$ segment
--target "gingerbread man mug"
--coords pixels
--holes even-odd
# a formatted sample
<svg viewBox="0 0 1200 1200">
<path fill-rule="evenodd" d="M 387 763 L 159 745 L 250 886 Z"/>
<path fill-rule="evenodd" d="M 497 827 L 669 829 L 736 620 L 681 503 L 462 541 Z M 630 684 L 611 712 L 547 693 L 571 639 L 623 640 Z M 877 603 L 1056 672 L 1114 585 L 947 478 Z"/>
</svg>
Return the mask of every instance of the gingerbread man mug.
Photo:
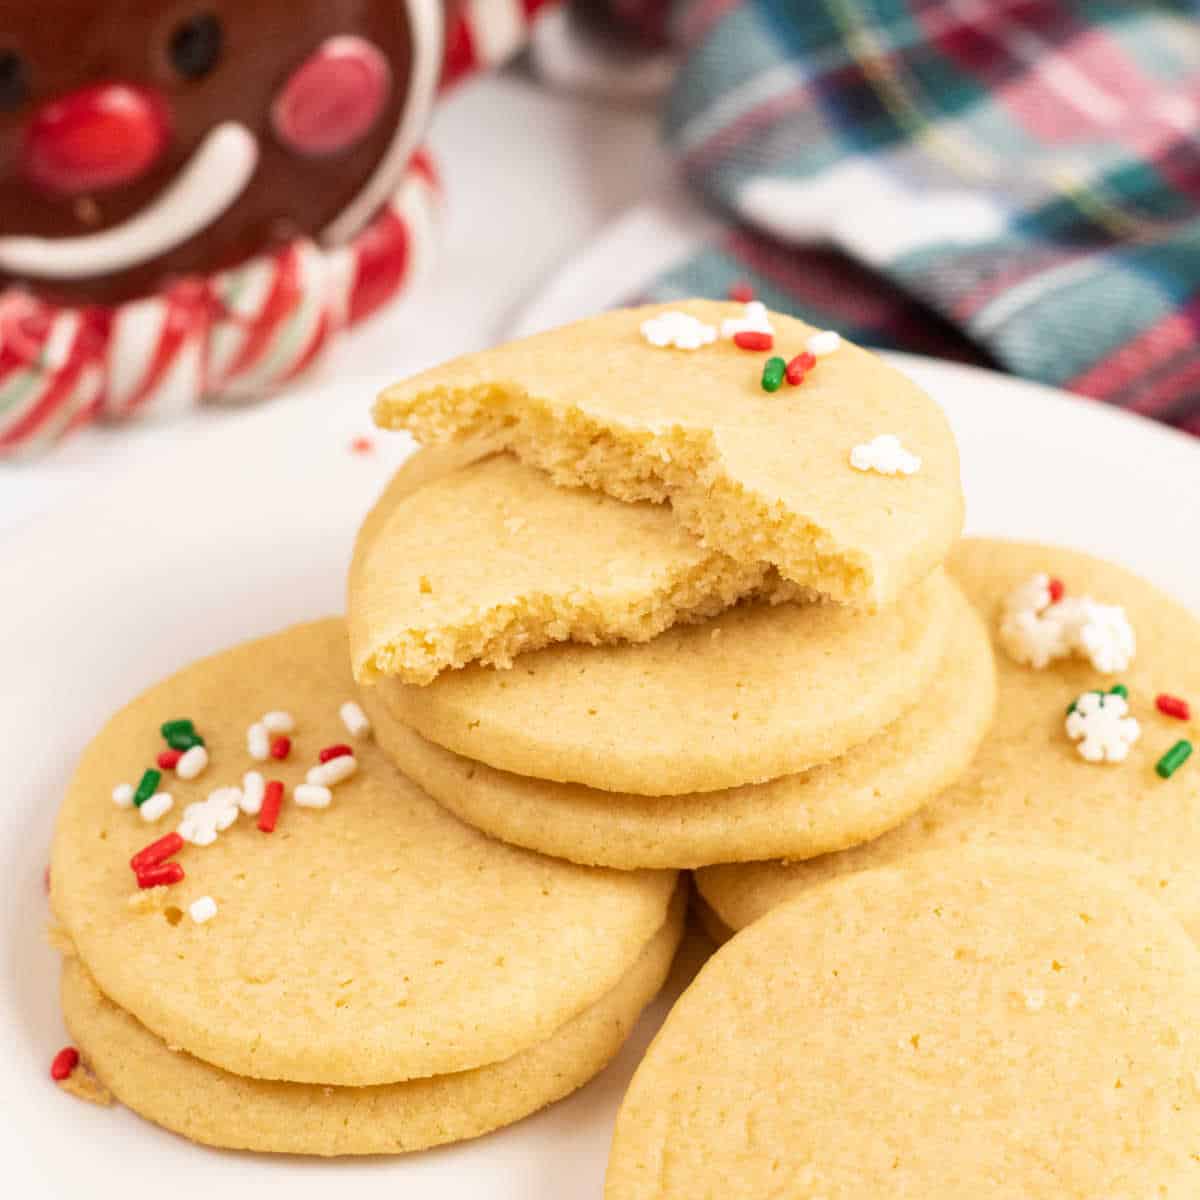
<svg viewBox="0 0 1200 1200">
<path fill-rule="evenodd" d="M 31 449 L 89 422 L 261 394 L 289 381 L 313 363 L 336 332 L 372 313 L 401 290 L 429 250 L 437 203 L 437 179 L 419 144 L 440 86 L 513 53 L 542 0 L 121 0 L 11 0 L 0 25 L 0 454 Z"/>
</svg>

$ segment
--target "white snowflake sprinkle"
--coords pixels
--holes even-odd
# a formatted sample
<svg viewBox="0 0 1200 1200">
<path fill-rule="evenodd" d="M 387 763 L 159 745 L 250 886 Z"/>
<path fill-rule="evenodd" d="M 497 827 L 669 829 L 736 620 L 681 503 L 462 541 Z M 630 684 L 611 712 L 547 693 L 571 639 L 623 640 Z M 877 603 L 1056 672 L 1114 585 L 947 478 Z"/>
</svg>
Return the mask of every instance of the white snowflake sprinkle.
<svg viewBox="0 0 1200 1200">
<path fill-rule="evenodd" d="M 713 343 L 718 335 L 716 329 L 691 315 L 680 311 L 667 311 L 644 321 L 641 326 L 641 334 L 647 342 L 658 348 L 673 348 L 692 351 Z"/>
<path fill-rule="evenodd" d="M 1109 674 L 1126 670 L 1133 659 L 1136 647 L 1135 634 L 1122 607 L 1100 603 L 1089 597 L 1065 596 L 1053 603 L 1047 574 L 1038 573 L 1019 585 L 1005 600 L 1000 628 L 1000 642 L 1011 658 L 1018 663 L 1042 669 L 1054 661 L 1074 654 L 1088 660 L 1096 671 Z"/>
<path fill-rule="evenodd" d="M 221 833 L 236 821 L 241 810 L 242 791 L 235 787 L 223 787 L 215 790 L 203 801 L 190 804 L 185 809 L 177 831 L 185 841 L 198 846 L 211 845 Z"/>
<path fill-rule="evenodd" d="M 134 793 L 134 787 L 130 784 L 126 783 L 122 783 L 115 786 L 112 793 L 112 799 L 114 804 L 119 808 L 128 808 L 132 806 Z"/>
<path fill-rule="evenodd" d="M 763 333 L 773 336 L 775 331 L 771 324 L 768 311 L 761 301 L 750 301 L 745 304 L 741 318 L 724 318 L 721 325 L 721 336 L 725 339 L 733 339 L 738 333 L 749 332 Z"/>
<path fill-rule="evenodd" d="M 861 471 L 873 471 L 887 475 L 912 475 L 918 472 L 922 463 L 920 456 L 912 453 L 903 446 L 899 438 L 891 434 L 877 435 L 870 443 L 855 445 L 850 456 L 851 467 Z"/>
<path fill-rule="evenodd" d="M 189 907 L 188 911 L 193 921 L 198 924 L 203 924 L 212 919 L 218 913 L 218 906 L 211 896 L 206 895 L 193 902 Z"/>
<path fill-rule="evenodd" d="M 1079 697 L 1066 719 L 1066 731 L 1069 738 L 1076 743 L 1076 750 L 1085 760 L 1095 763 L 1107 762 L 1115 763 L 1124 761 L 1140 736 L 1140 726 L 1136 719 L 1128 716 L 1128 703 L 1120 694 L 1090 692 Z"/>
</svg>

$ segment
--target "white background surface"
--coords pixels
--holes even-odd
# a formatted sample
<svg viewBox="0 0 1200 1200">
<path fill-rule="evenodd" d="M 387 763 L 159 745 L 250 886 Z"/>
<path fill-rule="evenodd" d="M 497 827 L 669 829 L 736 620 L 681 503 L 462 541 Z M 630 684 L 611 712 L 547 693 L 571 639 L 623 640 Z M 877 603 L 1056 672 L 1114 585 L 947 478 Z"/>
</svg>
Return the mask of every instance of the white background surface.
<svg viewBox="0 0 1200 1200">
<path fill-rule="evenodd" d="M 351 539 L 360 517 L 405 449 L 403 438 L 380 436 L 371 457 L 348 453 L 351 435 L 369 430 L 365 412 L 375 382 L 354 371 L 394 375 L 490 339 L 515 319 L 529 327 L 601 302 L 645 267 L 644 248 L 654 215 L 630 218 L 547 292 L 551 302 L 528 304 L 548 271 L 640 193 L 657 170 L 647 121 L 534 95 L 523 83 L 491 81 L 454 100 L 438 119 L 453 209 L 445 261 L 425 291 L 347 345 L 324 379 L 289 398 L 229 418 L 193 420 L 186 428 L 84 436 L 58 457 L 4 475 L 0 506 L 22 515 L 3 538 L 0 559 L 0 731 L 0 874 L 6 902 L 0 915 L 0 1139 L 7 1196 L 184 1197 L 379 1197 L 413 1200 L 599 1200 L 612 1116 L 661 1005 L 613 1068 L 583 1092 L 527 1122 L 471 1144 L 400 1159 L 325 1163 L 214 1152 L 193 1147 L 118 1108 L 103 1110 L 70 1101 L 49 1082 L 47 1063 L 65 1039 L 56 1001 L 57 964 L 42 935 L 47 915 L 41 880 L 56 803 L 79 750 L 113 709 L 164 673 L 228 642 L 338 608 Z M 1194 525 L 1200 506 L 1200 451 L 1194 442 L 1139 420 L 983 372 L 900 358 L 946 407 L 961 443 L 971 529 L 1073 543 L 1132 565 L 1200 609 Z"/>
</svg>

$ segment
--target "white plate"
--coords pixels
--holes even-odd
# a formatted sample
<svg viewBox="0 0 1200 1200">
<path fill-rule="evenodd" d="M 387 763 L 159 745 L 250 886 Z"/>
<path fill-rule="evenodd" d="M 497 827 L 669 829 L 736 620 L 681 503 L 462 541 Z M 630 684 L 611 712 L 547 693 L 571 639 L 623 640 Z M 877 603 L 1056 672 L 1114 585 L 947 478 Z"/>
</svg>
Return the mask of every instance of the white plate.
<svg viewBox="0 0 1200 1200">
<path fill-rule="evenodd" d="M 297 1199 L 354 1187 L 354 1196 L 449 1200 L 595 1200 L 599 1197 L 613 1113 L 662 1006 L 645 1021 L 617 1064 L 576 1097 L 520 1125 L 468 1145 L 390 1160 L 326 1162 L 223 1153 L 197 1148 L 118 1109 L 97 1109 L 62 1096 L 47 1078 L 49 1059 L 65 1040 L 56 1000 L 57 964 L 43 937 L 47 914 L 41 878 L 56 804 L 79 750 L 113 709 L 165 673 L 229 642 L 339 608 L 351 537 L 365 509 L 406 450 L 404 438 L 380 436 L 370 457 L 348 452 L 353 423 L 342 383 L 340 397 L 321 396 L 232 418 L 149 468 L 116 482 L 106 495 L 23 530 L 7 542 L 0 568 L 3 626 L 0 630 L 0 772 L 5 794 L 0 813 L 0 873 L 7 891 L 0 931 L 0 1146 L 12 1196 L 260 1197 L 263 1187 L 283 1186 Z M 1195 529 L 1200 507 L 1200 445 L 1159 427 L 1067 396 L 981 371 L 911 358 L 897 358 L 945 405 L 960 440 L 972 530 L 1071 543 L 1125 562 L 1200 608 Z M 371 387 L 360 384 L 364 410 Z"/>
</svg>

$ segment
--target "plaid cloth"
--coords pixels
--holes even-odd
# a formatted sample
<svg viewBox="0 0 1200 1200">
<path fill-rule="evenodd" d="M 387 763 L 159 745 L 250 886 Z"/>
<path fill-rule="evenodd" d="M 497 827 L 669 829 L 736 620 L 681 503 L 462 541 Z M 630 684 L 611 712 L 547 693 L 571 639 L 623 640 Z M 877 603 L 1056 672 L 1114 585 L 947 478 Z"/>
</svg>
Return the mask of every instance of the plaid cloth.
<svg viewBox="0 0 1200 1200">
<path fill-rule="evenodd" d="M 662 300 L 693 293 L 723 295 L 732 283 L 746 281 L 767 303 L 870 343 L 987 362 L 1200 433 L 1200 31 L 1192 3 L 1068 0 L 680 0 L 671 25 L 686 54 L 664 116 L 667 137 L 692 185 L 731 219 L 728 236 L 657 281 L 649 295 Z"/>
</svg>

